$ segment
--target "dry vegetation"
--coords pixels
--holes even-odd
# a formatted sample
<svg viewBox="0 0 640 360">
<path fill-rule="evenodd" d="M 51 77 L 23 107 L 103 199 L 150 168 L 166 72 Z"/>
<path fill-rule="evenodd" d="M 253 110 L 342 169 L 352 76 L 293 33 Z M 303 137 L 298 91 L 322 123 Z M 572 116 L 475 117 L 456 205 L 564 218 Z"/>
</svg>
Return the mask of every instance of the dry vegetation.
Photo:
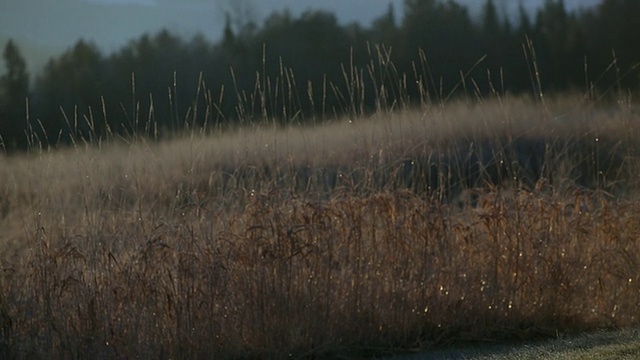
<svg viewBox="0 0 640 360">
<path fill-rule="evenodd" d="M 638 115 L 632 105 L 605 105 L 578 97 L 563 96 L 545 103 L 519 98 L 466 101 L 340 121 L 313 128 L 252 126 L 206 136 L 196 134 L 164 143 L 78 144 L 71 149 L 0 158 L 1 273 L 0 282 L 0 356 L 23 358 L 272 358 L 379 354 L 397 349 L 422 347 L 461 341 L 517 340 L 592 329 L 637 326 L 640 300 L 640 232 Z"/>
</svg>

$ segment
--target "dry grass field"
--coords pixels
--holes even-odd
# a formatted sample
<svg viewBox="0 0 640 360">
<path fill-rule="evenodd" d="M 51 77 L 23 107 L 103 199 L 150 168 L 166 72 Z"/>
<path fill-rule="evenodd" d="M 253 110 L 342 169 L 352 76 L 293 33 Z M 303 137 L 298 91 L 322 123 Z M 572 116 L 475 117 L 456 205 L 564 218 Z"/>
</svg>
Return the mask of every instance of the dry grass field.
<svg viewBox="0 0 640 360">
<path fill-rule="evenodd" d="M 428 359 L 451 360 L 583 360 L 630 360 L 637 359 L 640 355 L 640 335 L 637 328 L 618 331 L 599 331 L 573 336 L 559 336 L 551 339 L 527 341 L 520 343 L 479 343 L 447 347 L 426 351 L 417 349 L 413 351 L 408 350 L 401 354 L 397 354 L 386 358 L 392 360 L 421 360 Z"/>
<path fill-rule="evenodd" d="M 626 328 L 639 325 L 640 283 L 640 116 L 632 103 L 608 103 L 566 95 L 541 101 L 514 97 L 453 101 L 393 112 L 382 112 L 309 127 L 257 124 L 205 135 L 194 133 L 163 142 L 146 141 L 83 143 L 61 150 L 34 149 L 26 155 L 0 157 L 0 358 L 297 358 L 346 356 L 378 356 L 409 348 L 427 348 L 455 343 L 529 340 L 600 329 Z"/>
</svg>

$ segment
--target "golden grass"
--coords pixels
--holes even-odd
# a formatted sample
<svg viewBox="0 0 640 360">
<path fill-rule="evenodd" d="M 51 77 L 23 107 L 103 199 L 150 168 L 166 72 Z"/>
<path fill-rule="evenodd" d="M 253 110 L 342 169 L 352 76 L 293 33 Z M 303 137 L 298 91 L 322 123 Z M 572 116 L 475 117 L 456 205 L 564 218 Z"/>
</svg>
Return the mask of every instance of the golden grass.
<svg viewBox="0 0 640 360">
<path fill-rule="evenodd" d="M 632 107 L 605 109 L 575 97 L 562 97 L 542 105 L 520 97 L 429 107 L 393 114 L 381 114 L 306 128 L 257 125 L 210 136 L 193 135 L 163 143 L 139 142 L 35 152 L 20 157 L 0 158 L 0 217 L 2 249 L 0 288 L 0 355 L 30 357 L 189 358 L 212 357 L 301 357 L 347 353 L 368 354 L 397 348 L 422 347 L 454 341 L 529 338 L 590 329 L 638 325 L 640 233 L 638 193 L 638 116 Z"/>
</svg>

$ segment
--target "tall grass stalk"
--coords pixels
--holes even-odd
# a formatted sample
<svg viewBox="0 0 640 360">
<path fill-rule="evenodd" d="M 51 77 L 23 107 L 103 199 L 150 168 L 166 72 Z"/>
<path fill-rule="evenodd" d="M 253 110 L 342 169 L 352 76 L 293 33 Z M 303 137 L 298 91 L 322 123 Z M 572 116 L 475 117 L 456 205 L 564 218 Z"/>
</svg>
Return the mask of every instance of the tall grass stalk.
<svg viewBox="0 0 640 360">
<path fill-rule="evenodd" d="M 371 355 L 398 349 L 472 340 L 521 339 L 600 328 L 637 326 L 639 295 L 638 196 L 637 115 L 632 104 L 619 110 L 572 95 L 535 99 L 505 95 L 455 101 L 429 92 L 435 82 L 424 69 L 418 80 L 424 95 L 414 103 L 405 97 L 407 80 L 399 80 L 387 53 L 380 50 L 366 71 L 345 67 L 347 116 L 317 126 L 295 126 L 300 116 L 294 75 L 283 67 L 278 80 L 258 76 L 253 94 L 238 93 L 237 114 L 247 121 L 244 126 L 224 129 L 211 118 L 220 114 L 205 84 L 199 85 L 207 105 L 201 114 L 214 129 L 196 129 L 197 104 L 185 119 L 190 131 L 165 142 L 146 141 L 142 135 L 122 142 L 110 137 L 96 146 L 95 139 L 76 139 L 72 147 L 54 151 L 45 147 L 24 155 L 0 158 L 0 221 L 3 230 L 0 285 L 0 355 L 11 357 L 150 357 L 175 358 L 306 357 L 337 354 Z M 376 111 L 369 114 L 363 106 L 366 73 L 375 78 Z M 338 85 L 323 84 L 323 99 L 331 89 L 340 96 Z M 171 103 L 178 122 L 180 104 Z M 424 56 L 415 69 L 428 67 Z M 145 135 L 159 131 L 147 126 Z"/>
</svg>

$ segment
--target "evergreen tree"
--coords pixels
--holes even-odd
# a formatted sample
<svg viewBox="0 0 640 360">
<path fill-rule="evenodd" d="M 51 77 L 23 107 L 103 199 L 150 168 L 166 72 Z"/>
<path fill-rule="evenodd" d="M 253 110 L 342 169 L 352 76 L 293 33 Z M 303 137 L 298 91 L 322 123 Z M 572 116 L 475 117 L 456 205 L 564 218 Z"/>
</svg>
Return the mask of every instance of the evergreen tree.
<svg viewBox="0 0 640 360">
<path fill-rule="evenodd" d="M 578 79 L 574 79 L 576 73 L 582 68 L 581 59 L 570 58 L 569 52 L 575 46 L 571 43 L 572 37 L 572 33 L 575 31 L 573 18 L 567 11 L 563 0 L 556 1 L 552 0 L 545 0 L 544 6 L 537 13 L 534 36 L 538 60 L 542 74 L 542 82 L 557 89 L 565 88 Z"/>
<path fill-rule="evenodd" d="M 24 131 L 26 123 L 26 99 L 28 95 L 29 80 L 29 76 L 26 69 L 26 63 L 17 46 L 12 40 L 9 40 L 3 51 L 3 57 L 6 69 L 6 74 L 0 77 L 0 135 L 4 141 L 4 148 L 14 148 L 18 146 L 23 146 L 26 139 L 24 136 Z"/>
<path fill-rule="evenodd" d="M 235 46 L 236 41 L 236 37 L 232 28 L 230 15 L 227 13 L 225 16 L 225 24 L 223 32 L 223 36 L 221 45 L 226 48 L 233 49 Z"/>
<path fill-rule="evenodd" d="M 484 6 L 483 13 L 483 31 L 487 34 L 491 35 L 492 34 L 497 34 L 501 31 L 500 27 L 500 23 L 495 5 L 493 0 L 487 0 Z"/>
<path fill-rule="evenodd" d="M 520 0 L 518 8 L 518 15 L 519 31 L 520 35 L 527 36 L 532 36 L 532 26 L 531 21 L 524 7 L 522 0 Z"/>
<path fill-rule="evenodd" d="M 461 82 L 460 73 L 469 71 L 473 66 L 483 55 L 483 44 L 478 39 L 477 29 L 471 21 L 466 8 L 450 0 L 446 2 L 431 0 L 405 0 L 405 15 L 401 27 L 402 41 L 398 61 L 404 73 L 413 74 L 413 66 L 412 62 L 418 59 L 420 49 L 424 52 L 428 64 L 419 65 L 419 68 L 428 68 L 428 73 L 418 75 L 426 78 L 416 80 L 423 84 L 430 84 L 431 91 L 439 96 L 445 96 Z"/>
<path fill-rule="evenodd" d="M 591 40 L 590 52 L 591 66 L 594 70 L 594 76 L 599 76 L 614 59 L 615 52 L 616 68 L 617 74 L 608 74 L 607 78 L 603 80 L 603 86 L 607 87 L 620 80 L 622 86 L 634 87 L 638 85 L 640 78 L 640 71 L 638 67 L 640 63 L 640 46 L 638 46 L 638 37 L 640 33 L 640 0 L 603 0 L 584 29 L 589 32 L 587 38 Z"/>
<path fill-rule="evenodd" d="M 519 12 L 512 31 L 507 18 L 502 19 L 498 0 L 484 0 L 482 18 L 472 23 L 466 8 L 451 0 L 404 0 L 404 17 L 398 24 L 392 4 L 367 30 L 355 25 L 341 25 L 333 13 L 308 11 L 297 18 L 286 11 L 272 14 L 259 29 L 240 5 L 231 6 L 220 42 L 212 47 L 201 37 L 186 42 L 167 31 L 142 36 L 107 58 L 103 58 L 94 46 L 82 41 L 47 65 L 35 85 L 31 118 L 41 120 L 51 137 L 85 129 L 72 129 L 76 118 L 82 126 L 90 105 L 100 116 L 104 97 L 112 131 L 124 133 L 146 127 L 149 119 L 161 128 L 176 129 L 183 125 L 187 114 L 208 112 L 194 110 L 194 99 L 206 93 L 209 99 L 223 99 L 223 104 L 216 104 L 216 113 L 224 121 L 236 119 L 242 110 L 242 116 L 264 114 L 281 116 L 285 111 L 300 120 L 308 114 L 339 115 L 367 103 L 373 110 L 375 93 L 370 87 L 363 91 L 358 87 L 375 86 L 383 89 L 392 101 L 423 96 L 434 98 L 461 90 L 461 73 L 474 79 L 480 91 L 487 91 L 487 74 L 496 89 L 514 92 L 523 91 L 531 85 L 530 74 L 522 50 L 525 35 L 532 39 L 543 86 L 563 90 L 570 86 L 584 86 L 584 58 L 588 59 L 590 79 L 602 79 L 598 85 L 609 88 L 620 76 L 624 86 L 633 85 L 639 78 L 629 73 L 640 60 L 640 48 L 636 44 L 640 28 L 640 2 L 636 0 L 604 0 L 599 7 L 577 13 L 569 13 L 561 0 L 546 0 L 533 23 L 520 0 Z M 0 81 L 0 133 L 8 140 L 23 134 L 24 104 L 28 89 L 28 75 L 15 44 L 9 43 L 4 53 L 9 72 Z M 375 64 L 375 44 L 384 44 L 393 59 Z M 617 64 L 604 77 L 600 76 L 612 60 L 612 49 L 616 53 Z M 64 109 L 71 124 L 62 117 L 60 108 Z M 369 72 L 379 77 L 376 81 L 369 78 Z"/>
<path fill-rule="evenodd" d="M 102 74 L 103 58 L 96 46 L 83 40 L 79 40 L 72 48 L 57 59 L 51 59 L 36 82 L 36 91 L 38 95 L 37 104 L 40 110 L 37 114 L 44 127 L 44 133 L 39 135 L 41 141 L 54 145 L 60 141 L 69 141 L 71 136 L 75 137 L 92 135 L 102 127 L 90 123 L 94 114 L 98 114 L 101 107 L 101 100 L 106 80 Z"/>
<path fill-rule="evenodd" d="M 395 11 L 392 3 L 390 3 L 388 7 L 387 12 L 380 17 L 374 20 L 372 25 L 370 37 L 373 42 L 382 44 L 393 47 L 398 41 L 398 27 L 396 21 Z"/>
</svg>

